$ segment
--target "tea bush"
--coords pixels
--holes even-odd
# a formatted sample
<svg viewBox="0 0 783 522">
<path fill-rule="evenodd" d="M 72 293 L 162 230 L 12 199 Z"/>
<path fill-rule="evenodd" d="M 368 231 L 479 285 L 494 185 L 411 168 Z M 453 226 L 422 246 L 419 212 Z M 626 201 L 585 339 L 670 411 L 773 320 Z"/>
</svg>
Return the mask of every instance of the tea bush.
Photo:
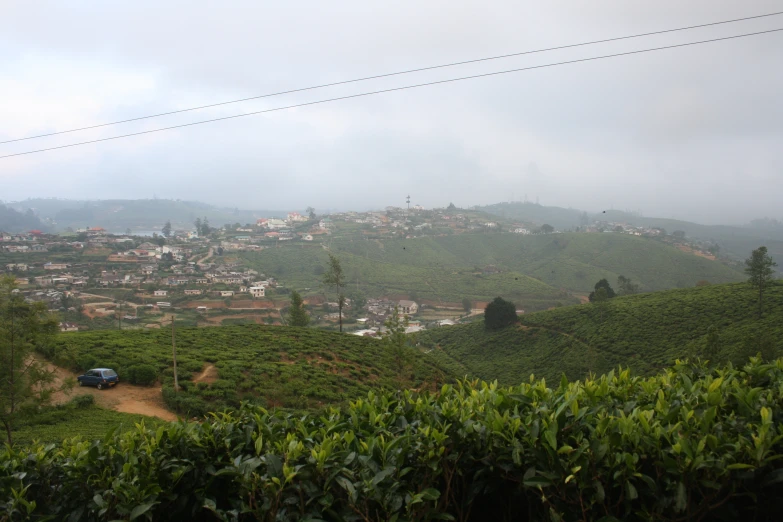
<svg viewBox="0 0 783 522">
<path fill-rule="evenodd" d="M 157 379 L 157 373 L 156 368 L 148 364 L 141 364 L 137 365 L 133 365 L 127 368 L 124 372 L 127 379 L 131 384 L 146 385 L 152 385 Z"/>
<path fill-rule="evenodd" d="M 239 325 L 216 328 L 179 328 L 176 333 L 179 384 L 182 389 L 176 398 L 173 393 L 173 369 L 170 332 L 135 330 L 90 331 L 59 335 L 50 346 L 43 349 L 43 354 L 58 365 L 80 371 L 87 360 L 90 367 L 111 364 L 123 381 L 149 385 L 159 376 L 164 389 L 164 400 L 174 411 L 187 415 L 197 415 L 230 407 L 238 407 L 242 400 L 251 400 L 261 396 L 269 406 L 319 408 L 330 404 L 343 403 L 363 395 L 372 389 L 393 389 L 427 386 L 434 389 L 449 376 L 436 364 L 411 348 L 411 364 L 402 376 L 396 371 L 391 357 L 378 340 L 351 335 L 327 332 L 306 328 Z M 210 364 L 214 365 L 218 381 L 199 387 L 191 381 Z"/>
<path fill-rule="evenodd" d="M 783 487 L 783 433 L 783 359 L 766 365 L 756 358 L 742 368 L 713 368 L 681 362 L 652 378 L 634 377 L 629 370 L 614 371 L 596 379 L 572 382 L 563 379 L 555 389 L 538 380 L 505 389 L 495 384 L 465 381 L 442 387 L 440 393 L 404 391 L 368 394 L 342 410 L 332 408 L 320 414 L 292 415 L 245 404 L 237 412 L 216 414 L 201 423 L 173 423 L 151 430 L 139 423 L 135 431 L 109 434 L 102 440 L 88 441 L 75 438 L 62 443 L 0 449 L 0 519 L 49 518 L 56 520 L 352 520 L 544 520 L 661 521 L 776 520 Z"/>
<path fill-rule="evenodd" d="M 744 360 L 760 351 L 761 340 L 768 339 L 773 357 L 783 355 L 783 284 L 777 283 L 768 288 L 764 316 L 760 321 L 756 315 L 757 293 L 746 283 L 701 287 L 616 297 L 605 303 L 602 312 L 593 303 L 519 315 L 521 326 L 486 332 L 479 324 L 459 325 L 432 329 L 421 333 L 418 338 L 428 356 L 457 375 L 498 381 L 510 385 L 526 380 L 531 373 L 539 377 L 558 378 L 564 373 L 571 379 L 583 378 L 589 373 L 602 374 L 621 364 L 641 374 L 651 374 L 671 365 L 675 359 L 697 352 L 707 353 L 713 363 Z M 705 349 L 712 328 L 717 332 L 718 349 Z M 745 348 L 749 342 L 752 346 L 750 352 Z"/>
</svg>

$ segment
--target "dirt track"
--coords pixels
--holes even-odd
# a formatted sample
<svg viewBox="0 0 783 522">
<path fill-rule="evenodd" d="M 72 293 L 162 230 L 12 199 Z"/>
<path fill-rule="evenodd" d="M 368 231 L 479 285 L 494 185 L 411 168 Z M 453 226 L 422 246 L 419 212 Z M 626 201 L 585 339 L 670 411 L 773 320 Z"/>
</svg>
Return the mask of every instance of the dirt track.
<svg viewBox="0 0 783 522">
<path fill-rule="evenodd" d="M 70 393 L 60 392 L 54 395 L 54 403 L 59 404 L 67 402 L 77 395 L 93 395 L 96 404 L 104 408 L 126 413 L 138 414 L 156 417 L 168 421 L 176 421 L 178 416 L 165 408 L 162 399 L 160 386 L 144 387 L 121 382 L 116 387 L 100 390 L 93 387 L 79 387 L 75 384 Z M 48 367 L 56 373 L 55 385 L 58 387 L 67 380 L 76 383 L 77 374 L 45 362 Z"/>
</svg>

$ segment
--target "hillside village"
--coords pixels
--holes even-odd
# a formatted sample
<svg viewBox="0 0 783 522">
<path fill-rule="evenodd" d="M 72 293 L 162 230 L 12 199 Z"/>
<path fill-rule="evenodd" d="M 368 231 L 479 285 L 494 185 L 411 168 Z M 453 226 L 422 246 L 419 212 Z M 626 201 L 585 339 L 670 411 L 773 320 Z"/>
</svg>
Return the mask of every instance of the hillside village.
<svg viewBox="0 0 783 522">
<path fill-rule="evenodd" d="M 192 324 L 227 324 L 244 321 L 262 321 L 268 324 L 284 324 L 282 309 L 287 307 L 290 290 L 274 273 L 258 273 L 233 253 L 258 251 L 298 243 L 328 250 L 332 239 L 402 239 L 472 233 L 536 235 L 562 233 L 546 224 L 510 221 L 478 211 L 453 208 L 425 209 L 417 205 L 409 208 L 389 207 L 382 211 L 334 213 L 318 217 L 312 209 L 305 215 L 291 211 L 286 218 L 259 218 L 255 223 L 226 225 L 218 229 L 197 222 L 197 230 L 184 227 L 148 237 L 110 233 L 100 226 L 81 228 L 70 234 L 56 235 L 34 230 L 21 234 L 0 233 L 0 251 L 6 272 L 14 274 L 18 286 L 28 299 L 48 302 L 50 309 L 64 313 L 63 330 L 120 327 L 131 328 L 158 328 L 173 315 Z M 429 327 L 447 326 L 478 313 L 482 303 L 474 303 L 469 307 L 445 307 L 439 311 L 430 302 L 428 314 L 422 314 L 429 306 L 411 299 L 373 297 L 355 306 L 348 298 L 343 315 L 357 335 L 375 336 L 382 330 L 385 319 L 396 305 L 409 320 L 409 333 Z M 669 235 L 662 229 L 636 227 L 623 223 L 597 221 L 573 230 L 582 233 L 615 233 L 643 236 L 671 243 L 682 251 L 716 260 L 717 250 L 707 243 L 686 240 L 682 234 Z M 332 327 L 340 319 L 336 302 L 328 301 L 320 291 L 307 293 L 305 300 L 319 326 Z M 491 266 L 484 273 L 497 272 Z"/>
</svg>

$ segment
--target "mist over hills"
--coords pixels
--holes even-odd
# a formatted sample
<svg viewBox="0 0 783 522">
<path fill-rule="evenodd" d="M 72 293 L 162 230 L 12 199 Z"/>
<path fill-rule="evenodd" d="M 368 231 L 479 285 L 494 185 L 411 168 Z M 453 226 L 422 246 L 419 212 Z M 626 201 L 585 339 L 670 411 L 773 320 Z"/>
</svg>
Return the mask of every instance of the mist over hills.
<svg viewBox="0 0 783 522">
<path fill-rule="evenodd" d="M 169 220 L 175 228 L 191 229 L 196 218 L 207 218 L 212 226 L 253 223 L 260 217 L 284 217 L 291 209 L 279 210 L 227 208 L 196 201 L 153 199 L 72 200 L 53 198 L 31 198 L 23 201 L 11 202 L 0 207 L 0 231 L 19 232 L 35 229 L 55 232 L 89 226 L 99 226 L 114 231 L 159 229 Z M 773 219 L 757 219 L 746 225 L 708 225 L 673 219 L 652 217 L 611 209 L 598 212 L 590 212 L 580 209 L 541 205 L 529 202 L 506 202 L 472 208 L 511 222 L 515 221 L 538 225 L 548 224 L 564 232 L 587 224 L 606 223 L 623 223 L 628 225 L 663 229 L 669 234 L 676 231 L 684 232 L 686 238 L 716 245 L 722 254 L 739 261 L 745 259 L 750 251 L 764 244 L 773 258 L 783 259 L 783 223 Z M 325 215 L 329 211 L 315 209 L 319 215 Z M 304 212 L 304 205 L 298 212 Z"/>
<path fill-rule="evenodd" d="M 757 219 L 746 225 L 706 225 L 682 220 L 654 217 L 647 217 L 634 213 L 610 209 L 593 212 L 577 209 L 552 206 L 544 206 L 529 202 L 504 202 L 475 208 L 498 216 L 540 224 L 547 223 L 561 230 L 574 229 L 585 224 L 583 220 L 586 216 L 589 223 L 604 222 L 625 223 L 629 225 L 664 229 L 669 234 L 675 231 L 683 231 L 687 238 L 700 240 L 717 244 L 725 254 L 738 260 L 745 259 L 750 251 L 762 244 L 766 246 L 771 256 L 777 259 L 783 259 L 783 226 L 779 221 L 772 219 Z"/>
<path fill-rule="evenodd" d="M 50 228 L 61 231 L 71 228 L 90 226 L 100 226 L 109 230 L 123 230 L 127 228 L 141 228 L 162 227 L 167 220 L 175 227 L 191 229 L 196 218 L 206 217 L 214 227 L 229 223 L 246 223 L 253 222 L 260 217 L 284 217 L 287 211 L 275 210 L 250 210 L 235 208 L 222 208 L 201 202 L 165 199 L 150 199 L 128 200 L 123 199 L 101 200 L 75 200 L 48 198 L 32 198 L 23 201 L 8 203 L 8 207 L 26 213 L 30 208 L 36 216 L 49 223 Z M 4 229 L 4 221 L 0 217 L 0 230 Z"/>
<path fill-rule="evenodd" d="M 19 211 L 9 206 L 0 204 L 0 231 L 15 233 L 26 231 L 33 229 L 46 230 L 48 227 L 42 223 L 32 210 L 28 210 L 24 212 Z"/>
</svg>

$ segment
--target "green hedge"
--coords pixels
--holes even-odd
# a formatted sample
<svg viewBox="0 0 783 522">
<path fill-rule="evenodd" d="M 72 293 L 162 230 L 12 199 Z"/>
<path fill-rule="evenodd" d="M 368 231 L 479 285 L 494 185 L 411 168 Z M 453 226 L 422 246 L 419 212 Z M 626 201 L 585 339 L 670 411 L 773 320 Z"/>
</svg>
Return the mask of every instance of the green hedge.
<svg viewBox="0 0 783 522">
<path fill-rule="evenodd" d="M 37 444 L 26 448 L 0 450 L 0 506 L 14 519 L 51 516 L 54 520 L 438 520 L 775 520 L 783 488 L 781 417 L 783 413 L 783 359 L 767 365 L 756 359 L 743 368 L 710 369 L 682 362 L 651 378 L 633 377 L 627 369 L 582 382 L 563 382 L 551 389 L 542 380 L 503 389 L 494 384 L 465 382 L 444 386 L 440 393 L 393 392 L 370 394 L 342 411 L 335 409 L 316 415 L 292 415 L 244 405 L 238 412 L 215 415 L 203 423 L 176 423 L 150 430 L 139 424 L 136 431 L 109 435 L 101 441 L 67 440 L 62 446 Z"/>
<path fill-rule="evenodd" d="M 147 364 L 141 364 L 137 365 L 133 365 L 129 367 L 124 371 L 125 377 L 131 384 L 146 385 L 151 385 L 157 380 L 158 374 L 155 367 Z"/>
</svg>

